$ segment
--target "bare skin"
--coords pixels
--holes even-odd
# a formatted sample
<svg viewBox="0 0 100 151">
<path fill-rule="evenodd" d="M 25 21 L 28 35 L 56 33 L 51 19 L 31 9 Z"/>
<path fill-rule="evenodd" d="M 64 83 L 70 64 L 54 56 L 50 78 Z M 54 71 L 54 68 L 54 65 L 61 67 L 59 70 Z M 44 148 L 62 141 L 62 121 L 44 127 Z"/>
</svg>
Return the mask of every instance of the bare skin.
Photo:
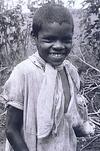
<svg viewBox="0 0 100 151">
<path fill-rule="evenodd" d="M 7 138 L 12 146 L 12 147 L 14 150 L 15 151 L 29 151 L 29 150 L 26 144 L 25 143 L 25 142 L 23 138 L 21 135 L 21 129 L 23 124 L 22 120 L 23 122 L 23 111 L 11 106 L 9 106 L 7 112 L 7 121 L 6 130 L 6 134 Z"/>
</svg>

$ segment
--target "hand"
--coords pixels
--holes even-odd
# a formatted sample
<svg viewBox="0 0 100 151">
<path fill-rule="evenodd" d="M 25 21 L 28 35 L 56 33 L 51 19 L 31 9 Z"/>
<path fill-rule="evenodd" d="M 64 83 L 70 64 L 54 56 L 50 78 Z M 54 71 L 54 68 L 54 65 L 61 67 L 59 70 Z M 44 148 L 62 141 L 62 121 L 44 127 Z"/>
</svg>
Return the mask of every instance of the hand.
<svg viewBox="0 0 100 151">
<path fill-rule="evenodd" d="M 87 135 L 91 136 L 95 134 L 95 124 L 94 123 L 90 121 L 86 121 L 84 124 L 84 129 Z"/>
</svg>

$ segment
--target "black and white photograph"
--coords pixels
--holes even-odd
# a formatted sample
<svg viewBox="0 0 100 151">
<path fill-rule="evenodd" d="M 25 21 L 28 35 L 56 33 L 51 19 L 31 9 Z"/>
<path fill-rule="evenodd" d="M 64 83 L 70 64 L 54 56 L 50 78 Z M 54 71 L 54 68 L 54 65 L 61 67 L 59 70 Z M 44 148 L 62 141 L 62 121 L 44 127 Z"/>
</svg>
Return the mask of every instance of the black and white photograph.
<svg viewBox="0 0 100 151">
<path fill-rule="evenodd" d="M 0 0 L 0 151 L 100 151 L 100 0 Z"/>
</svg>

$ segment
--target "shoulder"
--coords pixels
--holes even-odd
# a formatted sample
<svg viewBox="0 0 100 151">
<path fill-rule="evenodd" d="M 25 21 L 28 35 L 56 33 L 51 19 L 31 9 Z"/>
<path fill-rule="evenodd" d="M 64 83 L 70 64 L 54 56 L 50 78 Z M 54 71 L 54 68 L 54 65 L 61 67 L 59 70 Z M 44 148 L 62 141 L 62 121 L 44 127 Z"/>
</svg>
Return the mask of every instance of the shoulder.
<svg viewBox="0 0 100 151">
<path fill-rule="evenodd" d="M 65 60 L 64 64 L 65 62 L 65 67 L 68 71 L 75 85 L 79 92 L 80 86 L 80 79 L 77 68 L 70 62 L 71 61 L 66 60 Z"/>
<path fill-rule="evenodd" d="M 36 65 L 31 62 L 30 59 L 27 59 L 18 64 L 14 67 L 14 70 L 20 74 L 18 75 L 24 75 L 35 72 L 37 69 Z"/>
</svg>

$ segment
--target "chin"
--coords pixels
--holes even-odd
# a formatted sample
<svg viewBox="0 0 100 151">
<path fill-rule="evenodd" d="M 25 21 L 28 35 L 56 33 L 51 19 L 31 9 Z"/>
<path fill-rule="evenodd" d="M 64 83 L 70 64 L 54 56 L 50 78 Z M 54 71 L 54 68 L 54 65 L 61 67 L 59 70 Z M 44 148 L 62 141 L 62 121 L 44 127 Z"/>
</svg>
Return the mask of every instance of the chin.
<svg viewBox="0 0 100 151">
<path fill-rule="evenodd" d="M 58 59 L 52 58 L 54 59 L 48 59 L 48 61 L 47 62 L 53 66 L 56 67 L 54 66 L 58 66 L 62 64 L 65 59 L 65 56 L 64 58 Z"/>
<path fill-rule="evenodd" d="M 57 63 L 59 62 L 54 62 L 56 63 L 51 63 L 51 65 L 55 67 L 55 66 L 59 66 L 63 63 L 61 62 Z"/>
</svg>

